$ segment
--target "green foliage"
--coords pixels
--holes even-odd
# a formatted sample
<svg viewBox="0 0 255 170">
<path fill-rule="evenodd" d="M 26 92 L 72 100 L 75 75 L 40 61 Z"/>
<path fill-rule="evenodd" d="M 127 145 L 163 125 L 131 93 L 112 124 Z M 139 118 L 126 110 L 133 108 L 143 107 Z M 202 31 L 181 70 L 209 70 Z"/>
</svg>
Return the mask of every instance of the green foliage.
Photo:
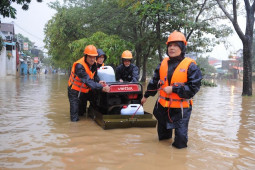
<svg viewBox="0 0 255 170">
<path fill-rule="evenodd" d="M 149 1 L 137 1 L 131 8 L 135 14 L 147 20 L 150 25 L 160 25 L 160 31 L 164 36 L 156 41 L 161 44 L 160 39 L 166 39 L 170 32 L 174 30 L 179 30 L 185 33 L 189 42 L 188 47 L 188 51 L 197 52 L 207 52 L 211 51 L 213 46 L 218 43 L 223 41 L 223 37 L 225 37 L 232 33 L 232 29 L 224 24 L 218 25 L 217 21 L 225 17 L 224 15 L 219 15 L 216 6 L 216 2 L 212 1 L 197 1 L 189 0 L 185 1 L 167 0 L 153 0 Z M 206 37 L 207 33 L 215 36 L 215 38 L 211 37 Z M 127 3 L 131 0 L 127 0 Z M 157 27 L 151 27 L 155 29 Z"/>
<path fill-rule="evenodd" d="M 201 84 L 203 86 L 217 87 L 217 84 L 213 83 L 215 82 L 211 82 L 208 80 L 202 79 Z"/>
<path fill-rule="evenodd" d="M 71 50 L 71 56 L 73 61 L 80 59 L 83 54 L 84 49 L 87 45 L 92 44 L 101 49 L 105 52 L 108 57 L 107 61 L 106 59 L 106 64 L 109 64 L 117 66 L 119 64 L 120 58 L 121 55 L 124 50 L 131 49 L 133 48 L 133 45 L 119 38 L 118 36 L 114 35 L 110 35 L 110 36 L 106 34 L 101 32 L 96 32 L 98 33 L 94 33 L 91 37 L 85 38 L 72 42 L 69 46 Z"/>
<path fill-rule="evenodd" d="M 83 21 L 83 16 L 86 16 L 84 9 L 83 9 L 79 7 L 72 7 L 67 9 L 66 5 L 62 7 L 58 2 L 50 3 L 50 7 L 57 10 L 57 14 L 50 20 L 48 22 L 44 30 L 46 36 L 45 37 L 44 41 L 46 44 L 46 48 L 48 49 L 48 53 L 52 56 L 52 63 L 53 61 L 55 67 L 65 68 L 69 68 L 72 65 L 73 61 L 71 57 L 70 58 L 71 54 L 70 49 L 68 45 L 73 41 L 86 37 L 86 35 L 89 35 L 84 28 L 85 24 L 86 24 L 84 20 Z"/>
<path fill-rule="evenodd" d="M 34 45 L 34 44 L 29 38 L 22 35 L 22 34 L 19 33 L 15 35 L 16 39 L 21 43 L 22 43 L 21 45 L 23 46 L 23 42 L 24 44 L 25 42 L 28 43 L 28 49 L 31 50 Z M 21 50 L 23 50 L 22 48 Z"/>
<path fill-rule="evenodd" d="M 52 57 L 46 57 L 48 58 L 43 58 L 42 61 L 43 64 L 48 67 L 53 65 Z"/>
<path fill-rule="evenodd" d="M 209 65 L 208 58 L 209 57 L 204 58 L 202 57 L 198 57 L 196 61 L 198 65 L 202 72 L 202 74 L 208 76 L 206 75 L 210 76 L 212 73 L 216 73 L 216 70 L 213 66 Z"/>
<path fill-rule="evenodd" d="M 16 17 L 16 9 L 12 7 L 12 3 L 16 3 L 20 5 L 22 5 L 22 9 L 24 10 L 28 10 L 29 6 L 29 3 L 32 1 L 30 0 L 1 0 L 0 3 L 0 15 L 2 15 L 4 17 L 10 17 L 15 19 Z M 37 2 L 42 2 L 42 0 L 37 0 Z"/>
<path fill-rule="evenodd" d="M 185 1 L 167 0 L 149 0 L 149 1 L 135 0 L 66 0 L 66 4 L 62 6 L 58 3 L 51 3 L 51 7 L 57 10 L 57 14 L 48 23 L 45 29 L 46 39 L 45 37 L 46 47 L 56 63 L 63 66 L 70 66 L 73 61 L 82 55 L 82 51 L 86 44 L 81 43 L 87 43 L 91 44 L 87 39 L 97 32 L 102 32 L 109 36 L 117 36 L 122 40 L 133 44 L 130 50 L 134 53 L 135 63 L 140 69 L 144 65 L 144 72 L 147 72 L 146 68 L 153 70 L 153 68 L 165 52 L 165 42 L 170 32 L 174 30 L 179 30 L 185 33 L 189 41 L 187 50 L 197 52 L 210 51 L 217 42 L 217 39 L 226 36 L 231 32 L 229 28 L 223 25 L 219 25 L 217 21 L 221 18 L 215 9 L 215 2 L 210 0 L 208 1 L 199 1 L 189 0 Z M 101 37 L 100 44 L 96 45 L 97 48 L 101 48 L 111 57 L 107 61 L 108 64 L 118 64 L 121 51 L 115 49 L 122 49 L 122 42 L 118 42 L 115 38 L 106 38 L 108 41 Z M 216 35 L 213 38 L 205 37 L 206 34 Z M 82 50 L 72 51 L 77 48 L 72 46 L 78 46 Z M 154 58 L 152 62 L 147 58 Z M 111 43 L 116 45 L 110 45 Z M 71 51 L 68 49 L 71 47 Z"/>
<path fill-rule="evenodd" d="M 30 41 L 30 40 L 29 38 L 22 35 L 22 34 L 19 33 L 15 35 L 16 38 L 21 44 L 22 42 L 21 47 L 23 47 L 23 43 L 25 42 L 28 43 L 28 50 L 19 49 L 23 52 L 24 55 L 25 53 L 25 56 L 37 57 L 39 56 L 36 56 L 31 53 L 31 49 L 34 48 L 34 43 Z"/>
<path fill-rule="evenodd" d="M 158 57 L 155 55 L 151 55 L 148 59 L 148 60 L 147 64 L 148 62 L 147 67 L 148 68 L 146 72 L 146 76 L 152 77 L 152 76 L 154 72 L 154 71 L 160 62 L 158 62 Z"/>
</svg>

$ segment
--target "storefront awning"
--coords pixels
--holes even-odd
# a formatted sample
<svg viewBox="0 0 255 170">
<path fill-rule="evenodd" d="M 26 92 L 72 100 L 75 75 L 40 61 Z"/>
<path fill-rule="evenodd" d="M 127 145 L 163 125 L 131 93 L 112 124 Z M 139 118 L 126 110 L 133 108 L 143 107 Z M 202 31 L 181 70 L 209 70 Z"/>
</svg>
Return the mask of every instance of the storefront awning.
<svg viewBox="0 0 255 170">
<path fill-rule="evenodd" d="M 8 45 L 15 46 L 16 43 L 14 42 L 9 43 L 11 42 L 5 42 L 3 43 L 5 46 Z"/>
</svg>

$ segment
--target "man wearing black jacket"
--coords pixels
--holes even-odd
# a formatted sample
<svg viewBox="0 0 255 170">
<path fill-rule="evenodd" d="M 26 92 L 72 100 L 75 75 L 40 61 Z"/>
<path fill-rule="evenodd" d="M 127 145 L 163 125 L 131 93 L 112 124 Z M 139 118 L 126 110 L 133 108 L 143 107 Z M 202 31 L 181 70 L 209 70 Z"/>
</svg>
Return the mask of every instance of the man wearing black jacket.
<svg viewBox="0 0 255 170">
<path fill-rule="evenodd" d="M 95 80 L 97 76 L 97 68 L 95 60 L 98 55 L 96 47 L 92 45 L 89 45 L 85 47 L 84 52 L 84 56 L 75 62 L 74 62 L 69 79 L 68 84 L 68 94 L 70 105 L 70 118 L 72 122 L 75 122 L 79 120 L 79 116 L 81 116 L 86 112 L 87 100 L 91 100 L 91 91 L 94 90 L 100 90 L 105 92 L 109 92 L 110 88 L 108 85 L 105 85 L 105 82 L 101 81 L 98 82 Z"/>
<path fill-rule="evenodd" d="M 123 82 L 138 82 L 139 78 L 139 71 L 138 67 L 131 63 L 131 62 L 133 58 L 132 53 L 128 50 L 127 50 L 123 52 L 121 58 L 123 63 L 119 65 L 116 69 L 116 81 Z"/>
<path fill-rule="evenodd" d="M 178 149 L 187 147 L 188 137 L 188 125 L 191 114 L 192 108 L 192 98 L 199 90 L 201 85 L 202 75 L 200 70 L 197 66 L 195 61 L 192 59 L 184 56 L 186 48 L 187 42 L 185 36 L 181 32 L 175 31 L 170 34 L 166 43 L 167 45 L 167 57 L 160 63 L 154 72 L 154 75 L 147 86 L 147 90 L 144 95 L 141 101 L 141 104 L 144 104 L 149 96 L 154 96 L 159 90 L 159 97 L 155 105 L 153 113 L 158 121 L 157 127 L 158 135 L 158 139 L 161 140 L 172 139 L 172 130 L 175 129 L 175 137 L 174 142 L 171 144 Z"/>
</svg>

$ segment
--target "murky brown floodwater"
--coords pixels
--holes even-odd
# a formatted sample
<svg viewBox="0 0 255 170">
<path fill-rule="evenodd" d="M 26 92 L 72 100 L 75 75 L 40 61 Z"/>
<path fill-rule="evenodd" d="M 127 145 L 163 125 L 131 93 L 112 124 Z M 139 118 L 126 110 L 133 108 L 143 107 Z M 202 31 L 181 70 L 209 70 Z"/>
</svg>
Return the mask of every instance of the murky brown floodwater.
<svg viewBox="0 0 255 170">
<path fill-rule="evenodd" d="M 241 81 L 225 81 L 217 82 L 219 87 L 203 87 L 194 99 L 194 106 L 190 122 L 189 131 L 189 139 L 188 148 L 179 150 L 172 147 L 171 144 L 172 140 L 158 142 L 156 128 L 134 128 L 124 129 L 104 130 L 89 118 L 84 117 L 77 123 L 71 123 L 69 117 L 69 104 L 67 96 L 67 77 L 58 75 L 41 75 L 37 76 L 24 77 L 17 79 L 9 78 L 0 80 L 0 169 L 84 169 L 107 170 L 124 169 L 131 170 L 142 169 L 151 170 L 158 169 L 162 170 L 167 169 L 244 169 L 255 169 L 255 97 L 241 97 L 242 85 Z M 149 98 L 145 106 L 145 111 L 152 112 L 156 98 Z M 255 94 L 255 87 L 253 91 Z"/>
</svg>

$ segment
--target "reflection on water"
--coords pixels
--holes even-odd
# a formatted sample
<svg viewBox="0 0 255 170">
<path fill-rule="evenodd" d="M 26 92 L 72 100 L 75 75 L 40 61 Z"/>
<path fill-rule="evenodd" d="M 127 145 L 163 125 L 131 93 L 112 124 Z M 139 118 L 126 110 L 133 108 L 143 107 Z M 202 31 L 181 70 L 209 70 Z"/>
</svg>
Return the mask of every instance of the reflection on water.
<svg viewBox="0 0 255 170">
<path fill-rule="evenodd" d="M 195 97 L 193 110 L 189 127 L 189 139 L 188 148 L 180 150 L 171 147 L 172 140 L 158 142 L 156 128 L 137 128 L 104 130 L 93 121 L 85 116 L 81 117 L 81 121 L 74 123 L 70 122 L 69 117 L 69 104 L 67 96 L 67 77 L 55 75 L 51 76 L 39 75 L 41 76 L 27 76 L 17 79 L 8 78 L 0 80 L 0 169 L 17 169 L 21 168 L 28 169 L 170 169 L 215 169 L 253 169 L 255 166 L 255 101 L 254 97 L 241 97 L 242 89 L 242 82 L 238 81 L 219 81 L 217 87 L 203 87 Z M 153 98 L 149 98 L 144 107 L 147 112 L 152 112 L 157 97 Z"/>
</svg>

